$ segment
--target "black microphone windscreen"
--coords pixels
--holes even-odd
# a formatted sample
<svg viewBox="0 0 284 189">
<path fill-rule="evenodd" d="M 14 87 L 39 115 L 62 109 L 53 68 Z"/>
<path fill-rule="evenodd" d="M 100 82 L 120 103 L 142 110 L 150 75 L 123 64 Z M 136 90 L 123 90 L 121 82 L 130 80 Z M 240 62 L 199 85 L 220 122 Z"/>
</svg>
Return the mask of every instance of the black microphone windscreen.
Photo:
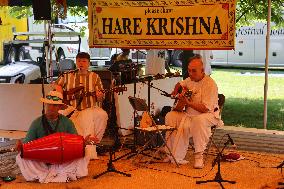
<svg viewBox="0 0 284 189">
<path fill-rule="evenodd" d="M 171 94 L 167 93 L 163 93 L 161 94 L 167 97 L 171 97 Z"/>
</svg>

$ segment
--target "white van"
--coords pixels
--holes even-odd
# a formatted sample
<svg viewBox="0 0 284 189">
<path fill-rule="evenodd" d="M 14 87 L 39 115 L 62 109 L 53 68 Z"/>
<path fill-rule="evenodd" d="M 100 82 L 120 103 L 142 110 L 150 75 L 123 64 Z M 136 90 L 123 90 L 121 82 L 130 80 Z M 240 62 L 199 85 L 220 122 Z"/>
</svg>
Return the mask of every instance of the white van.
<svg viewBox="0 0 284 189">
<path fill-rule="evenodd" d="M 21 61 L 23 62 L 13 62 L 6 65 L 2 67 L 0 67 L 0 83 L 25 83 L 25 84 L 29 83 L 33 80 L 39 79 L 41 76 L 40 66 L 32 64 L 29 62 Z"/>
<path fill-rule="evenodd" d="M 67 18 L 62 20 L 62 19 L 59 20 L 59 24 L 55 24 L 58 25 L 64 26 L 71 29 L 77 32 L 82 33 L 85 35 L 81 35 L 81 45 L 82 49 L 81 51 L 87 52 L 90 54 L 91 60 L 91 64 L 94 66 L 103 66 L 109 63 L 110 62 L 111 48 L 89 48 L 89 44 L 88 43 L 89 37 L 88 22 L 86 22 L 87 18 L 83 16 L 82 17 L 76 16 L 72 16 L 68 14 Z"/>
<path fill-rule="evenodd" d="M 236 30 L 235 46 L 235 50 L 213 50 L 213 60 L 210 65 L 228 66 L 243 67 L 262 67 L 265 65 L 266 49 L 266 34 L 267 28 L 265 23 L 256 23 L 255 26 L 244 26 Z M 272 29 L 270 36 L 269 61 L 269 67 L 284 67 L 284 28 L 279 29 Z"/>
<path fill-rule="evenodd" d="M 46 40 L 44 38 L 45 34 L 42 32 L 21 32 L 17 33 L 14 33 L 14 40 L 10 42 L 10 51 L 17 48 L 21 49 L 23 53 L 19 54 L 23 57 L 18 59 L 20 60 L 11 62 L 0 68 L 0 83 L 30 83 L 38 79 L 42 76 L 46 76 L 46 62 L 44 56 L 44 46 L 42 45 L 46 43 Z M 55 47 L 53 48 L 52 55 L 52 60 L 53 76 L 58 76 L 60 72 L 76 68 L 74 60 L 70 59 L 76 56 L 78 51 L 67 54 L 59 54 L 59 60 L 55 61 L 56 57 L 55 53 L 59 50 L 57 46 L 64 50 L 64 49 L 68 50 L 72 46 L 78 50 L 80 46 L 80 33 L 74 32 L 53 32 L 52 43 Z"/>
<path fill-rule="evenodd" d="M 74 44 L 70 43 L 62 44 L 53 44 L 55 48 L 54 50 L 58 57 L 58 61 L 66 58 L 73 59 L 75 58 L 79 50 L 79 48 L 78 44 Z M 80 51 L 88 52 L 88 48 L 86 47 L 86 43 L 87 43 L 86 39 L 81 37 L 80 33 L 76 31 L 72 28 L 64 25 L 62 24 L 53 24 L 51 27 L 51 31 L 54 32 L 68 32 L 73 33 L 77 32 L 80 37 L 80 43 L 81 43 L 80 47 Z M 35 23 L 35 21 L 33 17 L 29 17 L 28 20 L 29 32 L 32 33 L 44 33 L 44 23 Z M 67 40 L 72 41 L 78 40 L 78 37 L 69 37 L 68 39 L 68 35 L 60 37 L 55 37 L 54 40 L 65 41 Z M 39 44 L 36 46 L 40 47 L 44 44 Z M 35 39 L 32 37 L 30 37 L 30 39 Z M 36 36 L 36 39 L 38 39 L 38 36 Z"/>
</svg>

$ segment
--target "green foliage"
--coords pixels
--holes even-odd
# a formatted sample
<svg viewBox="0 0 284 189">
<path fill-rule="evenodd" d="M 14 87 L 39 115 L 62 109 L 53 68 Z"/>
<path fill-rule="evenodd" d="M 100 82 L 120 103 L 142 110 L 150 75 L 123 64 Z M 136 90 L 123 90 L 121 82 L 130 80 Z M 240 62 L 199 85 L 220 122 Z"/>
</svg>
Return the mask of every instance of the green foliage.
<svg viewBox="0 0 284 189">
<path fill-rule="evenodd" d="M 33 15 L 32 8 L 31 6 L 25 6 L 17 7 L 19 6 L 15 6 L 10 9 L 9 14 L 13 17 L 18 19 L 28 17 Z M 87 7 L 83 6 L 81 7 L 78 6 L 74 7 L 69 7 L 68 9 L 68 13 L 72 16 L 81 16 L 86 17 L 86 20 L 84 21 L 88 22 L 87 18 L 88 14 L 88 10 Z M 79 28 L 82 36 L 85 36 L 86 34 L 87 27 L 86 26 L 82 26 Z M 56 18 L 56 16 L 54 12 L 52 12 L 52 23 L 54 23 Z M 42 22 L 44 21 L 38 20 L 37 20 L 33 23 L 37 24 Z M 53 4 L 54 4 L 53 0 L 52 3 Z"/>
<path fill-rule="evenodd" d="M 68 8 L 68 13 L 72 16 L 79 16 L 86 17 L 85 23 L 86 22 L 88 22 L 88 11 L 87 7 L 83 6 L 82 7 L 78 6 L 74 7 L 72 7 Z M 86 30 L 89 29 L 85 26 L 81 26 L 79 27 L 81 35 L 84 36 L 86 35 Z"/>
<path fill-rule="evenodd" d="M 71 16 L 82 16 L 87 17 L 88 15 L 88 11 L 87 7 L 83 6 L 84 7 L 77 6 L 75 7 L 70 7 L 68 8 L 68 12 L 69 12 Z M 87 23 L 87 18 L 86 21 Z"/>
<path fill-rule="evenodd" d="M 265 21 L 267 20 L 268 8 L 268 2 L 265 0 L 238 0 L 237 4 L 236 17 L 236 23 L 237 27 L 244 25 L 251 25 L 253 20 L 254 21 L 256 20 L 261 21 Z M 283 0 L 272 0 L 271 7 L 271 21 L 275 23 L 278 27 L 284 26 L 284 19 L 283 15 L 284 11 L 284 5 Z"/>
<path fill-rule="evenodd" d="M 21 7 L 15 6 L 11 8 L 9 12 L 10 15 L 15 18 L 19 19 L 27 17 L 32 15 L 33 14 L 32 11 L 31 7 L 23 7 L 25 6 Z"/>
<path fill-rule="evenodd" d="M 81 36 L 84 37 L 86 34 L 87 27 L 85 26 L 81 26 L 80 29 Z"/>
</svg>

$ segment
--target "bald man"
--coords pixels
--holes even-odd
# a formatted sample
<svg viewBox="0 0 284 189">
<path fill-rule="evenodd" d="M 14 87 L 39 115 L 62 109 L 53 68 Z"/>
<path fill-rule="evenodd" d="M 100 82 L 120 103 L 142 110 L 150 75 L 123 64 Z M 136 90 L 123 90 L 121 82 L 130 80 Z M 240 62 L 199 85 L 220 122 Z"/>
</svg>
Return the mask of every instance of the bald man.
<svg viewBox="0 0 284 189">
<path fill-rule="evenodd" d="M 190 58 L 188 68 L 189 77 L 177 83 L 172 93 L 175 97 L 177 94 L 179 98 L 185 105 L 185 110 L 180 112 L 176 111 L 172 111 L 167 114 L 165 119 L 166 125 L 172 126 L 177 128 L 177 131 L 171 135 L 167 143 L 178 163 L 183 164 L 189 163 L 185 159 L 184 161 L 189 145 L 189 137 L 193 138 L 195 152 L 194 153 L 194 168 L 200 169 L 204 167 L 203 156 L 204 151 L 211 135 L 211 126 L 216 125 L 221 126 L 223 123 L 219 116 L 218 101 L 218 89 L 216 84 L 213 79 L 205 74 L 202 61 L 201 56 L 195 56 Z M 178 93 L 180 87 L 186 88 L 192 91 L 192 96 L 188 98 Z M 168 158 L 168 160 L 173 162 L 172 158 Z"/>
</svg>

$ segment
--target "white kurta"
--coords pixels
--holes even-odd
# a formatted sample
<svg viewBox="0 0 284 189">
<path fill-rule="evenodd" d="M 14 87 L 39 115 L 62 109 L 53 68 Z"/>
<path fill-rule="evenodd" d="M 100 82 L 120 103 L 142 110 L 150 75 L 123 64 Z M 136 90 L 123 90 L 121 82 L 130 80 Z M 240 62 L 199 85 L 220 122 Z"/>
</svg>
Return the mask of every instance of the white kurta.
<svg viewBox="0 0 284 189">
<path fill-rule="evenodd" d="M 203 65 L 204 69 L 206 75 L 211 75 L 212 73 L 211 64 L 212 58 L 213 60 L 213 55 L 212 50 L 194 50 L 194 52 L 193 50 L 194 54 L 198 54 L 202 56 Z"/>
<path fill-rule="evenodd" d="M 89 158 L 86 157 L 77 159 L 76 160 L 61 164 L 56 164 L 48 165 L 42 162 L 30 160 L 27 160 L 20 157 L 20 153 L 16 157 L 16 162 L 19 167 L 24 178 L 28 181 L 37 181 L 41 183 L 58 182 L 68 182 L 73 180 L 77 180 L 78 178 L 83 177 L 88 175 L 88 168 Z"/>
<path fill-rule="evenodd" d="M 191 81 L 189 78 L 180 82 L 181 86 L 186 87 L 194 92 L 191 97 L 192 101 L 198 103 L 202 103 L 209 109 L 209 113 L 201 113 L 191 108 L 187 108 L 186 112 L 177 112 L 173 111 L 168 113 L 165 120 L 166 125 L 172 126 L 177 128 L 177 131 L 172 134 L 167 142 L 167 143 L 171 150 L 177 161 L 183 160 L 186 155 L 189 143 L 189 138 L 193 136 L 194 147 L 196 153 L 204 151 L 211 135 L 211 126 L 215 125 L 219 126 L 224 125 L 219 115 L 218 102 L 218 90 L 217 86 L 212 78 L 206 75 L 201 81 L 197 82 Z"/>
<path fill-rule="evenodd" d="M 148 75 L 165 74 L 165 50 L 153 49 L 151 50 L 147 50 L 146 64 L 145 67 L 145 74 Z"/>
</svg>

